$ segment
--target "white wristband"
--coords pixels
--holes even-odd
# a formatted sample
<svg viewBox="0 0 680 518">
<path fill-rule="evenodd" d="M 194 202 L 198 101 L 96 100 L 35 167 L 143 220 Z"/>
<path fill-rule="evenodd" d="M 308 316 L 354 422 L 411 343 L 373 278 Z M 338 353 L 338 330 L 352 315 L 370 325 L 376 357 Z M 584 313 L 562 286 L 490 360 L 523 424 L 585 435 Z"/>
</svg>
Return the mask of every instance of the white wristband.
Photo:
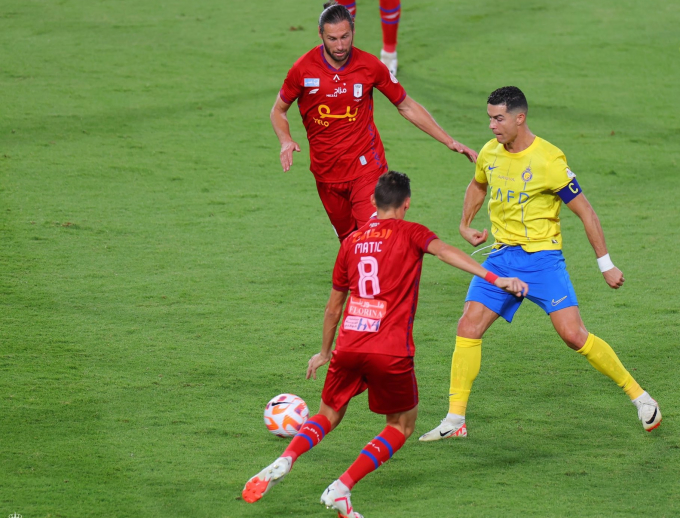
<svg viewBox="0 0 680 518">
<path fill-rule="evenodd" d="M 615 266 L 611 260 L 609 254 L 607 254 L 597 259 L 598 265 L 601 272 L 603 273 L 614 268 L 615 268 Z"/>
</svg>

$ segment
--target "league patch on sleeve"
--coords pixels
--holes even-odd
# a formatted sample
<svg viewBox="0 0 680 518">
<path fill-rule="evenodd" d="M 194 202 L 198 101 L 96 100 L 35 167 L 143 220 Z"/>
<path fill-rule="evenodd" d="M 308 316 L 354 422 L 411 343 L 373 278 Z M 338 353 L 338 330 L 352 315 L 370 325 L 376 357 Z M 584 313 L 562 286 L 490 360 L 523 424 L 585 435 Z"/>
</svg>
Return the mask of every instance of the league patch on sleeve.
<svg viewBox="0 0 680 518">
<path fill-rule="evenodd" d="M 574 173 L 568 168 L 567 167 L 566 171 L 568 178 L 572 179 L 576 177 L 575 173 Z"/>
</svg>

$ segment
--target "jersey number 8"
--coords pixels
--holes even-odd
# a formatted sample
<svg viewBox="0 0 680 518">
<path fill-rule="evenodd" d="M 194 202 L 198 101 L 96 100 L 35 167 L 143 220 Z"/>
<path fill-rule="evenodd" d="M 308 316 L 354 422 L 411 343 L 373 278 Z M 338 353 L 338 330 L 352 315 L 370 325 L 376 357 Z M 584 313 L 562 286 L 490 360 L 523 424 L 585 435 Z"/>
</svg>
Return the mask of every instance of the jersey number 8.
<svg viewBox="0 0 680 518">
<path fill-rule="evenodd" d="M 358 285 L 360 297 L 364 298 L 377 296 L 380 292 L 380 288 L 378 276 L 378 262 L 373 256 L 363 256 L 357 266 L 360 277 Z M 372 288 L 371 293 L 368 293 L 367 288 L 367 284 L 370 282 Z"/>
</svg>

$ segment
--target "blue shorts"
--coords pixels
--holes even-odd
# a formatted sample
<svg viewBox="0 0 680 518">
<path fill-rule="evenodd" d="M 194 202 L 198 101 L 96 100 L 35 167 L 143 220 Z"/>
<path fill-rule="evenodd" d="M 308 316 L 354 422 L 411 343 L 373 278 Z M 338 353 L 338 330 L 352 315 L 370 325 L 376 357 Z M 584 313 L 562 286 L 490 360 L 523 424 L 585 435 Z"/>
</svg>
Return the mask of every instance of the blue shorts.
<svg viewBox="0 0 680 518">
<path fill-rule="evenodd" d="M 526 252 L 519 246 L 509 246 L 492 253 L 481 266 L 501 277 L 517 277 L 528 284 L 529 288 L 527 298 L 538 305 L 548 314 L 572 306 L 578 306 L 577 298 L 569 277 L 561 250 L 550 251 Z M 471 283 L 465 300 L 479 302 L 510 322 L 525 297 L 517 297 L 493 285 L 476 275 Z"/>
</svg>

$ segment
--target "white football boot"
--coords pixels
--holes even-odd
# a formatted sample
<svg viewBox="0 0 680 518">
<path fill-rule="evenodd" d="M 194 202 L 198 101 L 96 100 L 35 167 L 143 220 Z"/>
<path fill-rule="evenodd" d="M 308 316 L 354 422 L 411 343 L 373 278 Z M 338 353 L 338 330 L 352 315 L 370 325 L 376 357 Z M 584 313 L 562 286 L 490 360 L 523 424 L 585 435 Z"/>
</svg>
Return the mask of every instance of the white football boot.
<svg viewBox="0 0 680 518">
<path fill-rule="evenodd" d="M 650 432 L 659 426 L 662 420 L 662 416 L 657 402 L 645 391 L 643 394 L 631 402 L 637 407 L 638 413 L 638 417 L 646 431 Z"/>
<path fill-rule="evenodd" d="M 450 419 L 448 416 L 442 420 L 439 426 L 419 437 L 419 441 L 424 442 L 428 442 L 451 438 L 463 438 L 467 437 L 467 429 L 464 419 Z"/>
<path fill-rule="evenodd" d="M 280 457 L 271 464 L 265 468 L 247 482 L 242 492 L 242 497 L 246 502 L 251 503 L 258 501 L 265 494 L 275 485 L 281 481 L 290 471 L 292 466 L 292 462 L 290 457 Z"/>
<path fill-rule="evenodd" d="M 355 511 L 353 509 L 350 498 L 350 491 L 339 479 L 330 484 L 323 493 L 320 500 L 327 508 L 336 510 L 338 513 L 338 518 L 363 518 L 363 516 Z"/>
<path fill-rule="evenodd" d="M 380 58 L 381 62 L 385 64 L 392 75 L 397 76 L 397 68 L 398 64 L 397 55 L 397 51 L 391 52 L 387 52 L 381 49 Z"/>
</svg>

